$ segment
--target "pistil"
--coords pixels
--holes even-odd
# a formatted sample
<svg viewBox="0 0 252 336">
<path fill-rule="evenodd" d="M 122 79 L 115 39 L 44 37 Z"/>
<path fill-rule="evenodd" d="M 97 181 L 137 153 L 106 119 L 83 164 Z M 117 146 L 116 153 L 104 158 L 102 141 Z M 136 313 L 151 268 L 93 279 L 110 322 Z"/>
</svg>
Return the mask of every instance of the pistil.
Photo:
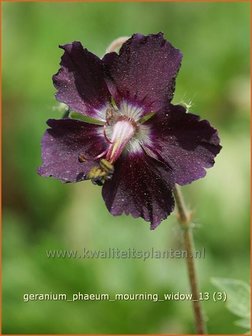
<svg viewBox="0 0 252 336">
<path fill-rule="evenodd" d="M 122 118 L 117 121 L 113 126 L 112 134 L 111 139 L 111 143 L 109 146 L 106 156 L 106 161 L 107 159 L 110 163 L 114 163 L 118 158 L 119 157 L 130 140 L 134 135 L 137 129 L 137 126 L 133 120 L 126 118 Z"/>
</svg>

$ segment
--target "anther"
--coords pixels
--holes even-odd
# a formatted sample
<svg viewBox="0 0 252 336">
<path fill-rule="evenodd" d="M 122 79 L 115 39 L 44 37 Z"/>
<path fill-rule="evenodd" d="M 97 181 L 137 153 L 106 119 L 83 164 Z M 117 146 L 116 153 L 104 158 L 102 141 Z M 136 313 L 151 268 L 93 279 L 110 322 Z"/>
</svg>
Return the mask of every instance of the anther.
<svg viewBox="0 0 252 336">
<path fill-rule="evenodd" d="M 84 154 L 79 154 L 78 159 L 80 163 L 82 163 L 87 161 L 87 159 Z"/>
</svg>

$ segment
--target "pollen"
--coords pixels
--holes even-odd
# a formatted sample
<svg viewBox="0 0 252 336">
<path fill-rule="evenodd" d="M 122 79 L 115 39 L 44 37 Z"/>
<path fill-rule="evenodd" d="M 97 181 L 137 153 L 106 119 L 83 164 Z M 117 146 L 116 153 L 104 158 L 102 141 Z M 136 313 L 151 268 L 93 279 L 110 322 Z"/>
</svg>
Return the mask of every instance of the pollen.
<svg viewBox="0 0 252 336">
<path fill-rule="evenodd" d="M 94 184 L 101 186 L 106 182 L 104 181 L 111 179 L 114 172 L 114 167 L 110 162 L 105 159 L 101 159 L 99 163 L 99 166 L 94 167 L 90 170 L 86 176 L 87 181 L 88 180 L 91 180 L 93 183 Z"/>
</svg>

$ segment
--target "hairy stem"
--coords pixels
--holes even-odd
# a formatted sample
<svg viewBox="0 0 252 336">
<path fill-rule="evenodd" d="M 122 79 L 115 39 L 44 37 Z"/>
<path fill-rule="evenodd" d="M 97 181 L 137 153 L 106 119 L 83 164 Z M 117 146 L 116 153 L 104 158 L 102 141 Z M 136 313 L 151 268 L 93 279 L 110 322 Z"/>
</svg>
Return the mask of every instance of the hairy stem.
<svg viewBox="0 0 252 336">
<path fill-rule="evenodd" d="M 206 329 L 205 322 L 203 316 L 200 298 L 199 295 L 199 287 L 196 272 L 194 256 L 194 247 L 193 234 L 191 226 L 191 212 L 187 208 L 185 204 L 183 196 L 178 186 L 175 186 L 174 191 L 173 190 L 176 203 L 178 213 L 177 217 L 183 232 L 183 236 L 184 246 L 186 252 L 186 256 L 187 268 L 190 285 L 192 296 L 192 301 L 194 313 L 196 330 L 197 334 L 206 334 Z"/>
</svg>

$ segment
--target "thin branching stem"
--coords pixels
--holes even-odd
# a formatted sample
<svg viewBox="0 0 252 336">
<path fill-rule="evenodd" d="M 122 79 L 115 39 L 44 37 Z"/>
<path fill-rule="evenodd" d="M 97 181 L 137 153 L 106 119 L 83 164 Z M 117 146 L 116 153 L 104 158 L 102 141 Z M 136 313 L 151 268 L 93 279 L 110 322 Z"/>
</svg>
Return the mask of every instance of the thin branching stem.
<svg viewBox="0 0 252 336">
<path fill-rule="evenodd" d="M 184 246 L 186 253 L 186 258 L 187 268 L 190 285 L 192 296 L 192 301 L 194 313 L 196 330 L 197 334 L 206 334 L 206 327 L 202 311 L 202 308 L 200 298 L 198 281 L 196 273 L 195 261 L 194 256 L 194 245 L 191 219 L 192 219 L 191 213 L 186 207 L 182 193 L 179 187 L 175 185 L 174 192 L 173 190 L 177 208 L 177 217 L 183 232 L 183 238 Z"/>
</svg>

